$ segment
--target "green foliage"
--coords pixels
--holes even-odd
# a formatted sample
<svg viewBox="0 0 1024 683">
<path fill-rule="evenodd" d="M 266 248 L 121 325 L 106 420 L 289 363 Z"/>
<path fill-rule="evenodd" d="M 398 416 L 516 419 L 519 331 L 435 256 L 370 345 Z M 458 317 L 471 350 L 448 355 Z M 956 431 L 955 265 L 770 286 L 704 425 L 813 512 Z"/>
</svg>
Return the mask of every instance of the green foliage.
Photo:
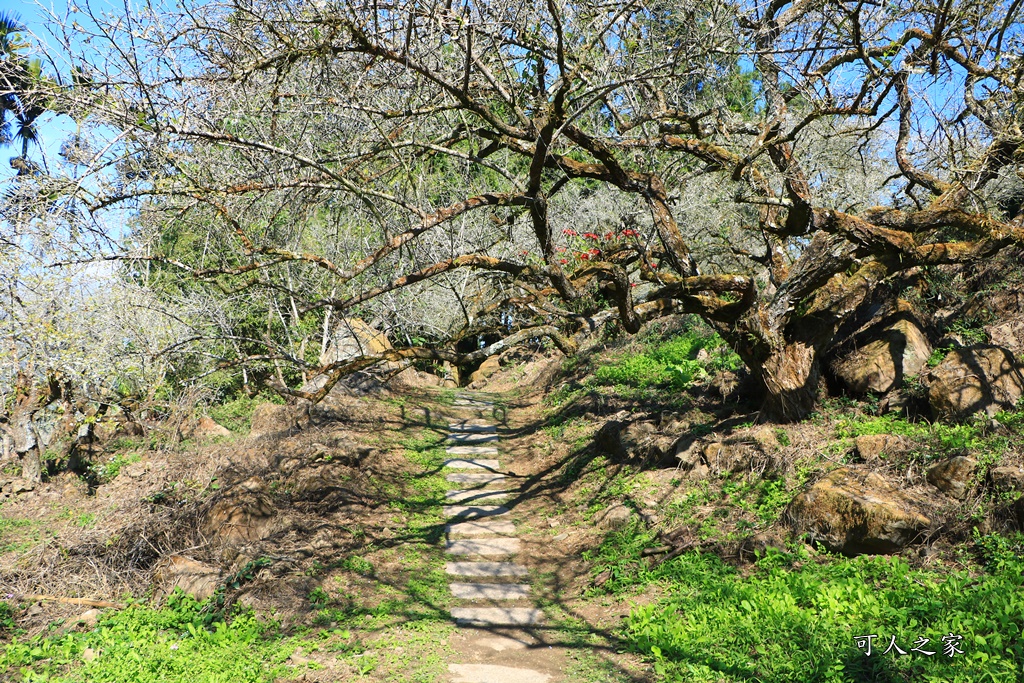
<svg viewBox="0 0 1024 683">
<path fill-rule="evenodd" d="M 16 638 L 0 649 L 0 677 L 10 681 L 65 683 L 160 683 L 168 681 L 188 681 L 192 683 L 270 683 L 289 671 L 283 663 L 293 648 L 277 635 L 275 625 L 262 623 L 249 613 L 239 613 L 229 620 L 219 619 L 207 624 L 208 604 L 198 602 L 186 595 L 177 592 L 169 598 L 165 607 L 158 609 L 141 605 L 132 605 L 123 610 L 105 614 L 91 631 Z"/>
<path fill-rule="evenodd" d="M 656 573 L 663 577 L 669 593 L 660 602 L 635 608 L 622 629 L 625 638 L 635 650 L 650 658 L 663 681 L 761 681 L 765 683 L 800 681 L 912 680 L 917 681 L 1016 681 L 1024 663 L 1024 558 L 1005 551 L 991 573 L 976 577 L 963 570 L 945 576 L 933 571 L 913 570 L 900 558 L 863 556 L 850 560 L 809 561 L 805 554 L 771 551 L 760 560 L 755 574 L 745 577 L 713 556 L 693 552 L 672 560 Z M 962 654 L 951 658 L 943 654 L 941 637 L 950 634 L 963 635 Z M 877 634 L 871 658 L 856 647 L 855 636 Z M 924 649 L 937 652 L 933 657 L 910 651 L 919 635 L 931 640 Z M 892 635 L 909 656 L 882 655 Z"/>
<path fill-rule="evenodd" d="M 104 462 L 92 464 L 89 469 L 92 477 L 100 483 L 107 483 L 115 479 L 123 468 L 128 465 L 141 461 L 141 455 L 137 453 L 116 453 Z"/>
<path fill-rule="evenodd" d="M 710 372 L 726 369 L 735 371 L 741 364 L 739 357 L 715 334 L 691 329 L 676 337 L 655 345 L 645 352 L 626 356 L 613 364 L 600 367 L 595 373 L 596 380 L 601 384 L 620 385 L 642 388 L 658 385 L 667 385 L 677 389 L 683 389 L 695 382 L 708 379 Z M 707 358 L 698 360 L 697 356 L 701 350 L 707 351 Z"/>
<path fill-rule="evenodd" d="M 10 604 L 5 601 L 0 601 L 0 637 L 5 637 L 16 628 L 16 624 L 14 620 L 14 609 Z"/>
<path fill-rule="evenodd" d="M 220 424 L 237 433 L 248 433 L 253 412 L 258 405 L 268 402 L 280 404 L 285 402 L 276 394 L 262 393 L 254 397 L 242 395 L 218 405 L 212 406 L 209 410 L 210 417 Z"/>
<path fill-rule="evenodd" d="M 984 460 L 997 461 L 1006 448 L 1009 440 L 1005 436 L 989 433 L 986 419 L 979 418 L 960 424 L 914 422 L 895 414 L 878 416 L 850 416 L 841 418 L 836 427 L 836 435 L 841 438 L 850 438 L 870 434 L 891 434 L 907 437 L 914 445 L 920 455 L 929 460 L 957 454 L 971 453 Z M 1014 430 L 1020 422 L 1020 412 L 1003 412 L 996 416 L 997 421 Z"/>
</svg>

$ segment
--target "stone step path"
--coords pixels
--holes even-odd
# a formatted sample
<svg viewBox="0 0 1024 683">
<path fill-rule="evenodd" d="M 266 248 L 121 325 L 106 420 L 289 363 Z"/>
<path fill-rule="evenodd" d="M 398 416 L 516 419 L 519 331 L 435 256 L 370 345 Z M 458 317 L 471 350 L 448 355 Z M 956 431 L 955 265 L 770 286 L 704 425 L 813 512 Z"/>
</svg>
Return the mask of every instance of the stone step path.
<svg viewBox="0 0 1024 683">
<path fill-rule="evenodd" d="M 500 465 L 498 459 L 474 459 L 470 460 L 466 459 L 455 458 L 444 461 L 444 467 L 463 469 L 475 469 L 496 471 Z"/>
<path fill-rule="evenodd" d="M 446 439 L 455 443 L 469 444 L 474 443 L 490 443 L 498 440 L 498 434 L 475 434 L 467 432 L 458 434 L 449 434 Z"/>
<path fill-rule="evenodd" d="M 505 479 L 505 475 L 500 473 L 464 473 L 460 472 L 446 475 L 446 480 L 453 483 L 485 485 L 499 483 Z"/>
<path fill-rule="evenodd" d="M 515 525 L 508 517 L 509 508 L 498 504 L 515 495 L 514 490 L 487 487 L 506 485 L 508 479 L 500 470 L 497 426 L 475 419 L 450 421 L 446 452 L 450 458 L 444 466 L 456 470 L 445 475 L 454 488 L 446 493 L 443 510 L 447 520 L 445 550 L 452 560 L 446 563 L 446 572 L 452 579 L 449 585 L 452 594 L 461 604 L 451 609 L 451 617 L 457 626 L 469 629 L 527 629 L 543 623 L 543 613 L 530 602 L 530 584 L 521 582 L 528 574 L 527 568 L 513 561 L 521 549 Z M 492 663 L 451 663 L 449 683 L 546 683 L 552 676 L 529 669 L 503 665 L 507 661 Z M 495 405 L 491 400 L 462 394 L 455 397 L 454 407 L 477 409 L 480 414 Z"/>
<path fill-rule="evenodd" d="M 474 504 L 483 504 L 504 502 L 506 498 L 510 496 L 512 492 L 503 490 L 494 490 L 469 489 L 467 490 L 451 490 L 446 493 L 446 501 L 464 503 L 470 502 Z"/>
<path fill-rule="evenodd" d="M 515 533 L 515 527 L 513 523 L 505 520 L 485 519 L 478 521 L 463 521 L 447 525 L 446 532 L 449 538 L 481 537 L 496 536 L 508 536 Z"/>
<path fill-rule="evenodd" d="M 450 455 L 467 455 L 471 456 L 488 455 L 497 455 L 498 451 L 497 447 L 489 446 L 468 446 L 462 445 L 460 446 L 450 446 L 446 448 L 446 453 Z"/>
</svg>

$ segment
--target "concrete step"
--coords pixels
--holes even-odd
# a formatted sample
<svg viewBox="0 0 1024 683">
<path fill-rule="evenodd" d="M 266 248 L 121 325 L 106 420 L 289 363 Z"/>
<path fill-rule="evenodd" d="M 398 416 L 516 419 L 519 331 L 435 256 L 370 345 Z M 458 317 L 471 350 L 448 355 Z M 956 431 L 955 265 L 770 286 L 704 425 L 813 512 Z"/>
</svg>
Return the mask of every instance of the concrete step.
<svg viewBox="0 0 1024 683">
<path fill-rule="evenodd" d="M 450 588 L 454 597 L 461 600 L 510 600 L 527 599 L 529 595 L 529 584 L 481 583 L 451 583 Z"/>
<path fill-rule="evenodd" d="M 496 433 L 497 425 L 472 422 L 465 420 L 449 423 L 448 427 L 451 431 L 456 432 L 479 434 L 491 434 Z"/>
<path fill-rule="evenodd" d="M 494 519 L 485 519 L 480 521 L 466 521 L 454 524 L 449 524 L 446 528 L 446 532 L 449 538 L 468 538 L 486 536 L 502 535 L 507 536 L 515 533 L 515 525 L 509 521 Z"/>
<path fill-rule="evenodd" d="M 505 626 L 529 626 L 541 623 L 543 616 L 541 610 L 534 608 L 508 607 L 457 607 L 451 609 L 451 615 L 457 624 L 486 627 Z"/>
<path fill-rule="evenodd" d="M 467 445 L 493 442 L 497 442 L 499 439 L 498 435 L 494 434 L 458 433 L 451 433 L 446 438 L 447 441 L 454 443 Z"/>
<path fill-rule="evenodd" d="M 449 664 L 448 670 L 452 677 L 449 683 L 550 683 L 552 676 L 534 670 L 487 664 Z"/>
<path fill-rule="evenodd" d="M 494 471 L 499 468 L 499 461 L 496 459 L 472 459 L 455 458 L 444 461 L 443 466 L 456 469 L 464 469 L 487 470 Z"/>
<path fill-rule="evenodd" d="M 491 446 L 451 446 L 446 449 L 446 453 L 450 455 L 498 455 L 498 448 Z"/>
<path fill-rule="evenodd" d="M 513 537 L 493 537 L 489 538 L 453 539 L 447 541 L 445 551 L 453 555 L 481 555 L 485 556 L 504 555 L 511 555 L 519 552 L 521 547 L 520 539 Z"/>
<path fill-rule="evenodd" d="M 491 505 L 447 505 L 442 507 L 445 517 L 449 519 L 476 519 L 495 516 L 507 513 L 509 509 L 503 506 Z"/>
<path fill-rule="evenodd" d="M 456 490 L 448 491 L 445 495 L 447 502 L 452 503 L 488 504 L 502 502 L 510 496 L 513 492 L 505 490 L 492 491 L 477 489 L 471 489 L 469 490 Z"/>
<path fill-rule="evenodd" d="M 498 473 L 467 473 L 459 472 L 446 475 L 446 480 L 453 483 L 485 485 L 499 483 L 505 479 L 505 475 Z"/>
<path fill-rule="evenodd" d="M 528 569 L 524 566 L 508 562 L 477 562 L 455 561 L 446 563 L 446 573 L 450 575 L 469 578 L 485 578 L 518 577 L 528 575 Z"/>
</svg>

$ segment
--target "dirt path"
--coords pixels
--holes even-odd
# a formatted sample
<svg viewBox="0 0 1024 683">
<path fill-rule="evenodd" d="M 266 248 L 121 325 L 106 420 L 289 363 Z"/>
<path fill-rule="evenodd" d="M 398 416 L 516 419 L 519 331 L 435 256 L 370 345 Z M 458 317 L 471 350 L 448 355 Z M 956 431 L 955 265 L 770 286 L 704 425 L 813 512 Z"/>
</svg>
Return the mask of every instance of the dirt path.
<svg viewBox="0 0 1024 683">
<path fill-rule="evenodd" d="M 450 611 L 458 628 L 451 641 L 455 656 L 448 666 L 450 683 L 554 683 L 565 680 L 566 652 L 548 644 L 543 634 L 546 625 L 544 613 L 537 606 L 527 567 L 515 561 L 524 549 L 512 513 L 503 503 L 522 492 L 517 490 L 514 463 L 503 457 L 502 440 L 495 417 L 504 417 L 493 400 L 469 394 L 458 395 L 453 406 L 458 416 L 449 425 L 446 468 L 453 487 L 447 494 L 445 540 L 451 591 L 459 604 Z"/>
</svg>

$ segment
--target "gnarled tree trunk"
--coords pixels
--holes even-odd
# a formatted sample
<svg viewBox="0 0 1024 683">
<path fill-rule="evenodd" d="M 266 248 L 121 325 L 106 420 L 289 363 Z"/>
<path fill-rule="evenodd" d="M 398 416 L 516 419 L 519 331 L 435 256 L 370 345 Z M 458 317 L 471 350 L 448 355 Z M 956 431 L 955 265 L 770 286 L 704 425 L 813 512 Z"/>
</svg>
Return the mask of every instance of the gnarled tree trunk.
<svg viewBox="0 0 1024 683">
<path fill-rule="evenodd" d="M 760 415 L 761 421 L 782 422 L 794 422 L 807 417 L 814 409 L 818 399 L 819 380 L 821 376 L 817 349 L 812 345 L 799 341 L 786 344 L 776 349 L 753 370 L 765 387 L 766 394 Z"/>
</svg>

